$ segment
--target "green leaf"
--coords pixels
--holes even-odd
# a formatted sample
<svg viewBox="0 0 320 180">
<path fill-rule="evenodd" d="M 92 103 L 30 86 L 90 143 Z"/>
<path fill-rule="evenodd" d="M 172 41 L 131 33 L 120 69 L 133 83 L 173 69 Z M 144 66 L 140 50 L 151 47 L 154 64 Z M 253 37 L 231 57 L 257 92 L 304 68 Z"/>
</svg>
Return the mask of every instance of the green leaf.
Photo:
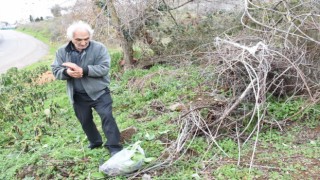
<svg viewBox="0 0 320 180">
<path fill-rule="evenodd" d="M 147 158 L 146 159 L 145 157 L 144 162 L 148 163 L 156 159 L 157 158 L 151 157 Z"/>
<path fill-rule="evenodd" d="M 145 157 L 144 155 L 139 153 L 135 153 L 131 159 L 132 160 L 135 162 L 138 162 L 146 158 Z"/>
<path fill-rule="evenodd" d="M 145 135 L 145 139 L 149 141 L 150 141 L 154 139 L 155 139 L 155 135 L 153 134 L 149 134 L 148 131 Z"/>
<path fill-rule="evenodd" d="M 159 132 L 160 135 L 165 134 L 166 134 L 171 130 L 167 130 Z"/>
<path fill-rule="evenodd" d="M 101 172 L 95 172 L 91 174 L 91 177 L 95 179 L 97 178 L 101 179 L 99 178 L 104 179 L 105 177 L 105 175 Z"/>
</svg>

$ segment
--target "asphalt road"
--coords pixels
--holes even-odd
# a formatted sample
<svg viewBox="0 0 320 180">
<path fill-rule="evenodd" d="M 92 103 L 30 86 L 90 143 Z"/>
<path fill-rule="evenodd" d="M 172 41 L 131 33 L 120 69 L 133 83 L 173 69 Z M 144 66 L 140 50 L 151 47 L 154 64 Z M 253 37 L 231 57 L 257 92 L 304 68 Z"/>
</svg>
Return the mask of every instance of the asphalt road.
<svg viewBox="0 0 320 180">
<path fill-rule="evenodd" d="M 9 68 L 13 67 L 22 68 L 38 61 L 44 56 L 48 53 L 49 48 L 47 45 L 33 37 L 13 30 L 0 30 L 0 74 L 6 72 Z"/>
</svg>

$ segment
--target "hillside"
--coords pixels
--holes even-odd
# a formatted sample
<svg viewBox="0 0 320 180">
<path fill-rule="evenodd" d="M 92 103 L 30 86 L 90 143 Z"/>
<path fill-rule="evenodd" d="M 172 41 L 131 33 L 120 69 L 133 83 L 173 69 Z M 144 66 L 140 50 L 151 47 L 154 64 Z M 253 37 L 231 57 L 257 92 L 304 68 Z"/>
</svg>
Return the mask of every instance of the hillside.
<svg viewBox="0 0 320 180">
<path fill-rule="evenodd" d="M 188 24 L 177 28 L 164 20 L 159 27 L 171 35 L 165 38 L 158 38 L 163 44 L 150 44 L 146 49 L 142 39 L 138 39 L 135 45 L 135 57 L 137 61 L 133 68 L 125 69 L 120 65 L 124 55 L 119 48 L 109 47 L 109 42 L 117 42 L 108 38 L 105 42 L 112 56 L 110 89 L 113 97 L 114 115 L 121 131 L 122 142 L 125 147 L 140 141 L 147 157 L 152 157 L 153 161 L 145 163 L 139 171 L 124 176 L 108 177 L 99 171 L 99 165 L 110 158 L 107 151 L 103 149 L 87 150 L 87 141 L 68 101 L 65 90 L 65 82 L 53 80 L 49 67 L 54 57 L 54 52 L 61 42 L 53 41 L 58 32 L 53 36 L 47 28 L 60 27 L 59 19 L 27 25 L 18 30 L 32 34 L 51 45 L 51 53 L 40 62 L 22 70 L 12 68 L 5 74 L 0 76 L 1 104 L 0 109 L 1 137 L 0 144 L 1 148 L 0 179 L 320 179 L 320 121 L 318 83 L 318 72 L 319 36 L 308 30 L 304 35 L 291 30 L 290 21 L 277 14 L 289 7 L 280 3 L 248 8 L 246 16 L 238 12 L 214 12 L 195 24 L 190 13 Z M 306 12 L 318 12 L 306 3 L 302 5 L 289 4 L 291 17 L 296 24 Z M 294 28 L 301 29 L 304 24 L 309 28 L 320 25 L 316 17 L 309 13 L 303 24 Z M 269 23 L 274 23 L 281 18 L 275 29 L 269 29 Z M 155 33 L 155 29 L 149 28 L 153 35 L 162 35 L 163 31 Z M 98 115 L 95 113 L 95 121 L 101 131 Z M 263 7 L 265 16 L 260 16 L 259 7 Z M 279 11 L 266 11 L 277 7 Z M 175 22 L 186 22 L 182 19 Z"/>
</svg>

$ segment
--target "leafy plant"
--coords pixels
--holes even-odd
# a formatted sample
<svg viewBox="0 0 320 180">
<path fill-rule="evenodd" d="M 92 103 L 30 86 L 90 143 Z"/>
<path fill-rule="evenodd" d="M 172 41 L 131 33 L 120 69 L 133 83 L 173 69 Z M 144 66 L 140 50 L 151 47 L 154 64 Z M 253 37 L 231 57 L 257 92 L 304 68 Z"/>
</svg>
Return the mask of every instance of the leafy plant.
<svg viewBox="0 0 320 180">
<path fill-rule="evenodd" d="M 300 115 L 293 117 L 292 116 L 296 114 L 300 110 L 302 105 L 303 105 L 304 102 L 305 101 L 297 99 L 299 100 L 283 101 L 285 100 L 279 101 L 271 101 L 267 109 L 268 109 L 268 115 L 269 115 L 277 120 L 282 120 L 286 118 L 292 117 L 292 120 L 296 120 L 300 118 L 302 116 Z"/>
</svg>

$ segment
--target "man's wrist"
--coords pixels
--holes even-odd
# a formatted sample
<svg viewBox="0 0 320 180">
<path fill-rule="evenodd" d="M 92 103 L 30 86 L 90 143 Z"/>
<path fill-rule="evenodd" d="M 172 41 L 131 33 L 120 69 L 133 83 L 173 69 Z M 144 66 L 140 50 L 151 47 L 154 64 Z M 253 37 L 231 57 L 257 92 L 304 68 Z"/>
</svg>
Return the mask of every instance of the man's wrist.
<svg viewBox="0 0 320 180">
<path fill-rule="evenodd" d="M 83 76 L 88 76 L 89 67 L 88 69 L 88 67 L 84 67 L 83 70 Z"/>
<path fill-rule="evenodd" d="M 72 77 L 67 73 L 67 69 L 66 67 L 63 71 L 63 74 L 68 77 Z"/>
</svg>

